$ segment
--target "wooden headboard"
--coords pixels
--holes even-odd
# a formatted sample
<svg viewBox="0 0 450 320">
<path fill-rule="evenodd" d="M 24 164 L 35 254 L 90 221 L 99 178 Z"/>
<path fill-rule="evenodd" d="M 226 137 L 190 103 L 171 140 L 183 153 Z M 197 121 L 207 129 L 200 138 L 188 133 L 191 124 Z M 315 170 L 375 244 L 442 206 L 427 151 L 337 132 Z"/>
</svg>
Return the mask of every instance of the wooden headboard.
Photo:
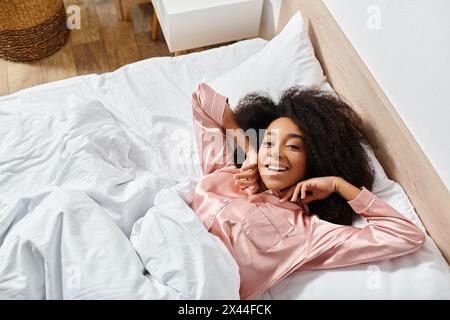
<svg viewBox="0 0 450 320">
<path fill-rule="evenodd" d="M 277 34 L 295 13 L 300 10 L 305 18 L 312 43 L 314 47 L 316 56 L 320 62 L 329 82 L 340 97 L 348 103 L 360 114 L 367 129 L 370 142 L 374 148 L 375 154 L 390 178 L 398 182 L 404 189 L 420 217 L 428 232 L 440 249 L 446 260 L 450 263 L 450 193 L 441 179 L 401 119 L 398 114 L 373 77 L 327 8 L 321 0 L 283 0 L 277 28 Z"/>
</svg>

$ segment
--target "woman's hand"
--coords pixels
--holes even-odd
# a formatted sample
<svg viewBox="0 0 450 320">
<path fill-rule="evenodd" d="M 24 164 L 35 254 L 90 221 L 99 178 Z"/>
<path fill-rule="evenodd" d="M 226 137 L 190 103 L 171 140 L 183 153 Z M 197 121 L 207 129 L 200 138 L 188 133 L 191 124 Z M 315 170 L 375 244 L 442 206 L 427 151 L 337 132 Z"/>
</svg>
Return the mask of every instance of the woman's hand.
<svg viewBox="0 0 450 320">
<path fill-rule="evenodd" d="M 308 203 L 312 201 L 326 199 L 332 192 L 338 192 L 339 177 L 331 176 L 326 177 L 321 177 L 313 178 L 306 180 L 300 182 L 290 188 L 280 201 L 281 202 L 286 202 L 290 197 L 289 201 L 296 202 L 300 193 L 300 200 L 304 203 Z"/>
<path fill-rule="evenodd" d="M 259 185 L 258 183 L 259 175 L 257 163 L 257 153 L 254 149 L 247 152 L 245 161 L 240 169 L 240 173 L 234 175 L 235 185 L 239 186 L 242 190 L 246 190 L 250 194 L 256 194 L 259 190 Z"/>
</svg>

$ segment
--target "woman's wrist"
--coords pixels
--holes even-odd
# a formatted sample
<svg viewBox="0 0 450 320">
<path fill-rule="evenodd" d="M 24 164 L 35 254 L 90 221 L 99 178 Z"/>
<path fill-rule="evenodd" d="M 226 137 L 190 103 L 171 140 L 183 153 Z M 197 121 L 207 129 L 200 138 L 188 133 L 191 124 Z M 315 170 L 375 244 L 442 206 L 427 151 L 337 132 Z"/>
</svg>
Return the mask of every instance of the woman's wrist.
<svg viewBox="0 0 450 320">
<path fill-rule="evenodd" d="M 336 177 L 335 179 L 334 186 L 335 192 L 342 196 L 346 201 L 350 201 L 354 199 L 358 196 L 361 191 L 361 189 L 360 189 L 348 182 L 344 179 L 341 177 Z"/>
</svg>

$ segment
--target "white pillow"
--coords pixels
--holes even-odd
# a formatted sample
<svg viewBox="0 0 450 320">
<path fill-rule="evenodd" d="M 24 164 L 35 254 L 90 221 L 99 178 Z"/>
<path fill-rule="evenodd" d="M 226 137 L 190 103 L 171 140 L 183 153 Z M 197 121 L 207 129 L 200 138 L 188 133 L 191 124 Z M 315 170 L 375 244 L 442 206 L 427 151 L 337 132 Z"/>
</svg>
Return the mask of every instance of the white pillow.
<svg viewBox="0 0 450 320">
<path fill-rule="evenodd" d="M 220 77 L 208 83 L 213 89 L 224 96 L 228 97 L 230 106 L 234 111 L 240 98 L 251 92 L 260 91 L 266 92 L 274 101 L 278 102 L 281 92 L 290 87 L 297 85 L 316 88 L 329 87 L 319 62 L 314 55 L 314 51 L 301 15 L 298 11 L 290 20 L 281 32 L 268 43 L 264 49 L 249 58 L 237 67 L 231 70 Z"/>
</svg>

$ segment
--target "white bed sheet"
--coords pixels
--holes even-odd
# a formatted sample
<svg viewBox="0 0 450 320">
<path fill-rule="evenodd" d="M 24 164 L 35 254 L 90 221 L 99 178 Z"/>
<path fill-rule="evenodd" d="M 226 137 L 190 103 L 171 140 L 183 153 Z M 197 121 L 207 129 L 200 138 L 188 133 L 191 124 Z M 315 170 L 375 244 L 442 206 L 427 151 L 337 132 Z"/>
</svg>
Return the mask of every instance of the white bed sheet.
<svg viewBox="0 0 450 320">
<path fill-rule="evenodd" d="M 33 292 L 33 297 L 50 298 L 109 298 L 113 297 L 152 298 L 203 298 L 208 297 L 233 298 L 236 283 L 234 266 L 212 235 L 197 235 L 194 214 L 182 206 L 170 189 L 190 177 L 198 178 L 201 174 L 192 126 L 191 95 L 198 83 L 212 80 L 241 63 L 266 45 L 264 39 L 254 39 L 207 51 L 173 58 L 168 57 L 145 60 L 125 66 L 112 73 L 83 76 L 34 87 L 0 98 L 0 293 L 3 283 L 1 276 L 31 272 L 30 284 L 40 283 L 49 270 L 29 270 L 28 256 L 21 256 L 25 270 L 11 263 L 11 254 L 39 251 L 41 260 L 34 257 L 36 265 L 43 262 L 61 277 L 60 281 L 45 278 L 46 285 L 55 288 L 47 292 L 41 287 L 29 287 L 17 282 L 9 288 L 28 293 Z M 436 292 L 437 283 L 449 283 L 448 270 L 441 268 L 431 275 L 420 275 L 421 270 L 414 272 L 415 263 L 419 261 L 444 262 L 429 238 L 421 256 L 405 256 L 412 271 L 398 270 L 399 260 L 383 262 L 381 269 L 365 265 L 339 270 L 295 273 L 262 295 L 260 299 L 356 298 L 359 291 L 366 298 L 450 298 L 449 290 Z M 106 255 L 114 250 L 114 246 L 100 250 L 106 238 L 96 237 L 80 231 L 75 238 L 57 223 L 62 211 L 67 222 L 84 230 L 83 222 L 73 218 L 78 206 L 94 212 L 85 219 L 100 219 L 92 225 L 107 225 L 113 242 L 122 254 Z M 81 247 L 93 255 L 96 267 L 106 267 L 114 261 L 134 261 L 132 268 L 118 262 L 115 275 L 95 275 L 94 269 L 80 262 L 86 255 L 77 256 Z M 199 246 L 178 247 L 159 260 L 154 259 L 167 242 L 167 235 L 177 235 L 176 239 L 198 239 Z M 204 271 L 208 268 L 205 253 L 224 257 L 214 268 L 231 269 L 227 276 L 222 278 L 217 274 L 207 278 Z M 154 200 L 159 198 L 172 200 L 190 222 L 175 227 L 169 223 L 175 211 Z M 90 286 L 81 294 L 71 285 L 67 291 L 67 281 L 78 269 L 84 276 L 82 280 Z M 199 262 L 186 269 L 171 258 L 179 252 L 196 255 Z M 50 245 L 61 246 L 62 239 L 48 238 L 52 233 L 64 235 L 78 244 L 65 243 L 59 255 L 42 249 Z M 342 290 L 342 272 L 352 272 L 361 282 L 351 290 Z M 210 296 L 214 293 L 205 281 L 225 288 L 222 295 Z M 160 272 L 164 260 L 170 274 L 180 275 L 171 278 Z M 159 236 L 149 240 L 145 236 L 151 226 Z M 113 283 L 122 277 L 128 281 L 112 288 L 104 283 Z M 180 280 L 187 278 L 198 286 L 180 286 Z M 405 287 L 422 294 L 405 296 Z M 35 218 L 47 211 L 54 219 Z M 180 193 L 189 202 L 189 188 Z M 431 280 L 425 289 L 413 286 Z M 93 282 L 103 288 L 97 292 L 93 289 Z M 150 240 L 156 240 L 159 245 L 152 248 Z M 89 252 L 87 242 L 95 248 Z M 145 274 L 145 270 L 153 274 L 153 278 Z M 391 279 L 396 272 L 403 275 Z M 158 223 L 165 228 L 156 229 Z M 27 247 L 30 242 L 36 246 Z"/>
</svg>

